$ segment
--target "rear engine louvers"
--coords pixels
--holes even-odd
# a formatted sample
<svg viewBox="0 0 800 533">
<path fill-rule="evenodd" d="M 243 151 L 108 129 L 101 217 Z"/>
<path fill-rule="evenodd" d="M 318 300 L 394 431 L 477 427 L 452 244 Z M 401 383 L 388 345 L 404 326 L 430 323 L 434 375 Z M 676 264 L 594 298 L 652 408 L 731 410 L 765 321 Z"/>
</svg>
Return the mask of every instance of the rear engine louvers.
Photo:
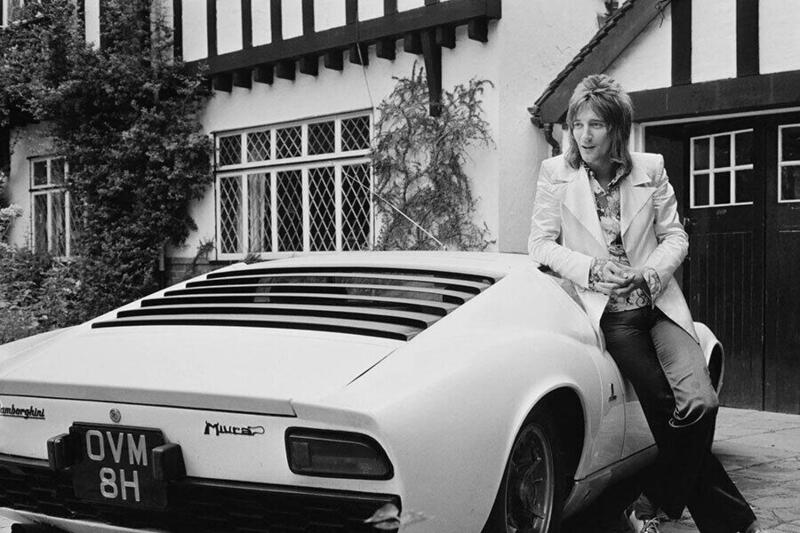
<svg viewBox="0 0 800 533">
<path fill-rule="evenodd" d="M 396 267 L 336 267 L 275 267 L 212 273 L 204 280 L 189 282 L 184 288 L 166 291 L 163 296 L 142 300 L 140 308 L 119 311 L 115 319 L 93 323 L 93 328 L 152 325 L 186 325 L 243 326 L 339 332 L 404 340 L 408 340 L 496 282 L 498 278 L 482 274 Z"/>
</svg>

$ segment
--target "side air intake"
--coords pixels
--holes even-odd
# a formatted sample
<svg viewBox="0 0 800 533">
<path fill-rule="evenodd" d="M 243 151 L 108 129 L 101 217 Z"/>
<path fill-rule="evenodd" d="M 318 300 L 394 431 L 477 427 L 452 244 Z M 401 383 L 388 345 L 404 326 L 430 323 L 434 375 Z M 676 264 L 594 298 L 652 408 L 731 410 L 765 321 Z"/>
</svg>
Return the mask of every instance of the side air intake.
<svg viewBox="0 0 800 533">
<path fill-rule="evenodd" d="M 498 278 L 484 274 L 395 267 L 335 267 L 268 267 L 211 273 L 204 280 L 189 282 L 184 288 L 166 291 L 163 296 L 142 300 L 140 308 L 119 311 L 115 319 L 93 323 L 92 328 L 158 325 L 188 325 L 241 326 L 338 332 L 403 340 L 410 339 L 496 282 Z"/>
</svg>

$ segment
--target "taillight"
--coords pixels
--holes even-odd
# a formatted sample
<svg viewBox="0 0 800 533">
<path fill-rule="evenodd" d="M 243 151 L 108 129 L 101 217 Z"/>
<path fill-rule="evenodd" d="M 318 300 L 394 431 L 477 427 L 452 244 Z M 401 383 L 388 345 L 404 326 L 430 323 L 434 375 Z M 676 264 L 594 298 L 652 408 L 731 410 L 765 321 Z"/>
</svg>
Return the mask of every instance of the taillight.
<svg viewBox="0 0 800 533">
<path fill-rule="evenodd" d="M 297 474 L 314 476 L 371 479 L 390 479 L 393 475 L 393 467 L 381 446 L 371 437 L 357 433 L 299 428 L 288 428 L 286 434 L 286 445 L 288 461 L 291 471 Z"/>
</svg>

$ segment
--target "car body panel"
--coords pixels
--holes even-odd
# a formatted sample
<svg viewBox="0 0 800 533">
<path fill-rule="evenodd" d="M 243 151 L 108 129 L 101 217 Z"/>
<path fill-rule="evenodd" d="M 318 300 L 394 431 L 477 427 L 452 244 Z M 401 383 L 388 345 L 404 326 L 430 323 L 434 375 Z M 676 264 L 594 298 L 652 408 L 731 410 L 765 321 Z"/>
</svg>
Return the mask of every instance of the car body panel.
<svg viewBox="0 0 800 533">
<path fill-rule="evenodd" d="M 576 512 L 610 482 L 639 468 L 651 457 L 652 440 L 634 394 L 604 349 L 602 337 L 563 282 L 540 271 L 526 256 L 509 254 L 402 252 L 386 253 L 319 254 L 257 265 L 232 265 L 221 272 L 248 272 L 266 268 L 391 268 L 478 274 L 494 280 L 488 287 L 406 341 L 343 333 L 234 326 L 133 326 L 93 329 L 90 323 L 60 333 L 0 346 L 0 403 L 45 409 L 46 420 L 0 417 L 0 454 L 45 459 L 47 438 L 66 432 L 75 421 L 109 424 L 110 409 L 119 409 L 125 425 L 161 428 L 167 441 L 181 444 L 189 477 L 398 495 L 403 504 L 403 531 L 444 533 L 481 530 L 493 504 L 512 444 L 529 413 L 554 391 L 566 391 L 575 396 L 583 413 L 583 442 L 567 512 Z M 392 464 L 395 476 L 388 480 L 328 478 L 293 474 L 288 468 L 284 435 L 289 426 L 361 433 L 379 442 Z M 215 434 L 214 425 L 265 428 L 256 435 Z M 707 331 L 704 350 L 717 341 Z M 113 320 L 113 312 L 94 321 Z M 137 301 L 123 309 L 136 309 Z"/>
</svg>

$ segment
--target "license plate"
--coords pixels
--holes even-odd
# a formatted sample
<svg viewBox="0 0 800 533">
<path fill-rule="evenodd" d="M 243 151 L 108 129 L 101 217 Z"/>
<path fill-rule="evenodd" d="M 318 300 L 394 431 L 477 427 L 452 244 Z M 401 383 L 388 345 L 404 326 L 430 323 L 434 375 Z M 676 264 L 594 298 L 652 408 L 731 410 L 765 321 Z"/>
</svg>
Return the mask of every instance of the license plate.
<svg viewBox="0 0 800 533">
<path fill-rule="evenodd" d="M 72 466 L 74 492 L 78 498 L 96 502 L 138 508 L 164 508 L 167 504 L 166 483 L 155 479 L 151 462 L 151 450 L 164 444 L 163 432 L 156 429 L 80 423 L 75 422 L 70 429 L 70 435 L 77 448 L 76 463 Z"/>
</svg>

